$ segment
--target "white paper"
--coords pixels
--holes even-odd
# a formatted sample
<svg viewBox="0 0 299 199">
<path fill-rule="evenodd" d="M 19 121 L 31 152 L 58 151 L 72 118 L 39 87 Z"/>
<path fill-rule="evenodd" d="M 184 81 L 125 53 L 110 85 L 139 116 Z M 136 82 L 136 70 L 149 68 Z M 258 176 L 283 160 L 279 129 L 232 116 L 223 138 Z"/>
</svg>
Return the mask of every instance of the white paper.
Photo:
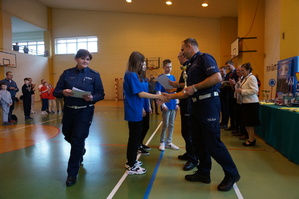
<svg viewBox="0 0 299 199">
<path fill-rule="evenodd" d="M 82 90 L 75 87 L 72 88 L 73 95 L 70 97 L 83 98 L 83 95 L 88 95 L 92 92 Z"/>
<path fill-rule="evenodd" d="M 169 80 L 170 80 L 167 75 L 163 74 L 163 75 L 157 77 L 156 80 L 166 89 L 173 89 L 174 87 L 169 84 Z"/>
</svg>

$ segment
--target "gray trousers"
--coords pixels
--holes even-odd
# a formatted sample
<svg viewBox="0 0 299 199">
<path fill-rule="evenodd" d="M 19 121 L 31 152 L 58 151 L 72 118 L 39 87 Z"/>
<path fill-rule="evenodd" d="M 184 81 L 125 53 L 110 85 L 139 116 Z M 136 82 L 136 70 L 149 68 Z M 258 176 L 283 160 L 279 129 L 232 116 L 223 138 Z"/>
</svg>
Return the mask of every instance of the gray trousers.
<svg viewBox="0 0 299 199">
<path fill-rule="evenodd" d="M 169 110 L 167 111 L 163 111 L 162 114 L 163 121 L 162 130 L 161 134 L 160 143 L 165 143 L 166 133 L 167 129 L 168 131 L 168 136 L 167 134 L 166 144 L 172 143 L 172 137 L 174 129 L 174 123 L 176 116 L 177 111 L 175 110 Z"/>
</svg>

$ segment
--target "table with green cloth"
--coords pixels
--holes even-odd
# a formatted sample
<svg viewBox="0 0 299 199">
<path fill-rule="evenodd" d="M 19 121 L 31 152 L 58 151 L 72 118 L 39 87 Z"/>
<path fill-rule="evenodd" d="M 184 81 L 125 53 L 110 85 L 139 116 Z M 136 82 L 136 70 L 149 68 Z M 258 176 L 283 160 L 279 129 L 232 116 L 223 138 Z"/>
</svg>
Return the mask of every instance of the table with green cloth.
<svg viewBox="0 0 299 199">
<path fill-rule="evenodd" d="M 256 133 L 261 137 L 269 144 L 279 151 L 282 154 L 290 160 L 298 164 L 299 164 L 299 112 L 295 112 L 285 109 L 280 109 L 284 107 L 273 105 L 260 105 L 260 115 L 261 125 L 256 128 Z"/>
</svg>

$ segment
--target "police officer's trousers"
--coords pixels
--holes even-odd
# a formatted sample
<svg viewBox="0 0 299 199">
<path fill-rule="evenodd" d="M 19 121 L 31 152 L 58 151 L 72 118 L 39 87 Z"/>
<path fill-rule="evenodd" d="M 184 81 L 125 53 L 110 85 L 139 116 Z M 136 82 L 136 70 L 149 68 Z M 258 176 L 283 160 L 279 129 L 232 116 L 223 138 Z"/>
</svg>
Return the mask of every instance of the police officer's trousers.
<svg viewBox="0 0 299 199">
<path fill-rule="evenodd" d="M 220 139 L 220 126 L 219 122 L 220 116 L 220 98 L 217 96 L 205 99 L 192 102 L 192 111 L 191 115 L 192 121 L 192 140 L 196 155 L 199 159 L 199 163 L 198 168 L 199 172 L 203 175 L 210 175 L 211 165 L 212 164 L 211 157 L 215 159 L 218 164 L 220 164 L 226 176 L 230 176 L 234 177 L 238 175 L 238 171 L 225 145 Z"/>
<path fill-rule="evenodd" d="M 64 107 L 64 113 L 62 123 L 63 124 L 62 131 L 65 137 L 65 140 L 71 144 L 71 148 L 67 171 L 69 176 L 77 176 L 79 169 L 80 165 L 80 161 L 82 160 L 85 144 L 85 140 L 88 136 L 90 127 L 92 120 L 94 112 L 94 106 L 86 108 L 79 109 L 75 109 Z"/>
</svg>

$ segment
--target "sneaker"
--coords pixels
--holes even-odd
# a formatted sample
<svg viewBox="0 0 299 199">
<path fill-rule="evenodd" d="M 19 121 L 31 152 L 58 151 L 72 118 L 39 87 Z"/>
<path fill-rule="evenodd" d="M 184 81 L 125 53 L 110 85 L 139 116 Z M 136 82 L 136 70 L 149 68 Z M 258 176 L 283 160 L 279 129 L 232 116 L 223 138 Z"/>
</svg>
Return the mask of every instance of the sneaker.
<svg viewBox="0 0 299 199">
<path fill-rule="evenodd" d="M 171 149 L 177 150 L 180 148 L 178 147 L 172 143 L 170 143 L 168 144 L 164 147 Z"/>
<path fill-rule="evenodd" d="M 12 124 L 16 123 L 16 121 L 15 120 L 11 120 L 7 123 Z"/>
<path fill-rule="evenodd" d="M 143 155 L 149 155 L 150 153 L 142 148 L 139 148 L 138 150 L 138 154 L 139 153 Z"/>
<path fill-rule="evenodd" d="M 164 151 L 165 149 L 165 143 L 160 143 L 159 149 L 160 151 Z"/>
<path fill-rule="evenodd" d="M 146 169 L 143 168 L 139 166 L 135 166 L 135 164 L 133 167 L 129 167 L 127 170 L 127 174 L 130 175 L 137 175 L 146 173 Z"/>
<path fill-rule="evenodd" d="M 134 165 L 135 166 L 139 167 L 137 166 L 141 167 L 140 166 L 144 164 L 140 161 L 136 161 Z M 126 170 L 127 169 L 131 167 L 128 165 L 128 161 L 125 165 Z"/>
<path fill-rule="evenodd" d="M 151 147 L 147 146 L 143 144 L 141 145 L 144 150 L 151 150 Z"/>
<path fill-rule="evenodd" d="M 2 126 L 7 126 L 11 124 L 8 122 L 4 122 L 3 121 Z"/>
</svg>

